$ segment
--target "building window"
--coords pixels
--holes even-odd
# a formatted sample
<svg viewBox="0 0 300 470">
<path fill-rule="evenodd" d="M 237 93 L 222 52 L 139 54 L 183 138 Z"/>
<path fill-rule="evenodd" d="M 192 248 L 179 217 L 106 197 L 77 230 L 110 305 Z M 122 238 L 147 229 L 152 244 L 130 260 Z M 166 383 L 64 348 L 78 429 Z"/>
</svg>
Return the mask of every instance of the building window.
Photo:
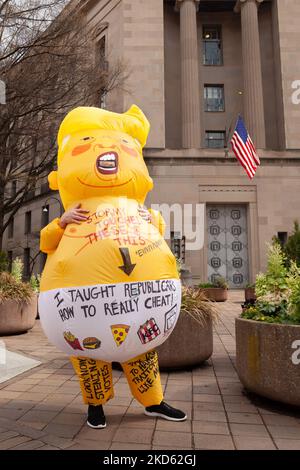
<svg viewBox="0 0 300 470">
<path fill-rule="evenodd" d="M 222 41 L 221 32 L 221 26 L 203 26 L 203 64 L 212 66 L 221 65 L 223 64 Z"/>
<path fill-rule="evenodd" d="M 12 251 L 8 251 L 7 254 L 8 268 L 9 272 L 11 272 L 13 257 L 13 253 Z"/>
<path fill-rule="evenodd" d="M 14 218 L 12 217 L 9 223 L 8 228 L 8 238 L 13 238 L 14 234 Z"/>
<path fill-rule="evenodd" d="M 47 182 L 41 184 L 40 194 L 46 194 L 50 192 L 49 183 Z"/>
<path fill-rule="evenodd" d="M 29 211 L 25 213 L 25 222 L 24 233 L 26 234 L 30 234 L 31 232 L 31 211 Z"/>
<path fill-rule="evenodd" d="M 103 76 L 103 78 L 105 78 L 105 74 L 108 72 L 109 64 L 107 60 L 107 56 L 106 35 L 102 36 L 98 43 L 98 60 L 100 71 Z M 103 87 L 100 91 L 99 104 L 100 108 L 105 109 L 106 109 L 107 105 L 107 91 L 105 87 Z"/>
<path fill-rule="evenodd" d="M 278 232 L 278 234 L 277 234 L 279 242 L 283 248 L 285 246 L 288 240 L 288 232 Z"/>
<path fill-rule="evenodd" d="M 24 198 L 25 203 L 27 201 L 28 201 L 32 200 L 35 196 L 35 191 L 34 189 L 30 189 L 26 194 Z"/>
<path fill-rule="evenodd" d="M 210 112 L 224 112 L 225 108 L 224 97 L 224 86 L 222 85 L 205 85 L 204 88 L 205 111 Z"/>
<path fill-rule="evenodd" d="M 25 248 L 24 251 L 24 261 L 23 259 L 24 265 L 24 278 L 27 279 L 30 277 L 30 248 Z"/>
<path fill-rule="evenodd" d="M 106 59 L 106 36 L 104 36 L 99 40 L 98 44 L 99 58 L 99 64 L 102 71 L 107 71 L 108 65 L 108 63 Z"/>
<path fill-rule="evenodd" d="M 224 148 L 226 143 L 226 138 L 225 131 L 206 131 L 206 147 L 209 148 Z"/>
<path fill-rule="evenodd" d="M 43 228 L 49 224 L 49 205 L 45 205 L 47 206 L 43 206 L 42 210 L 41 219 L 41 228 Z"/>
</svg>

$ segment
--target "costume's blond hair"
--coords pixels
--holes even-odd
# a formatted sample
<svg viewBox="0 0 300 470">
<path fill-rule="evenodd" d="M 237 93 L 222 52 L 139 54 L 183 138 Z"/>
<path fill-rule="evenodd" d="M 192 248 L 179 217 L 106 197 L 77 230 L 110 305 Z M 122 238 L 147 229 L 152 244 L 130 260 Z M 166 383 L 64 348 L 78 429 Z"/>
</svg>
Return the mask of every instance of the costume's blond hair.
<svg viewBox="0 0 300 470">
<path fill-rule="evenodd" d="M 143 149 L 146 144 L 150 129 L 150 125 L 148 120 L 144 114 L 138 106 L 132 105 L 130 109 L 126 112 L 121 114 L 108 111 L 100 108 L 92 107 L 79 107 L 69 112 L 62 122 L 58 134 L 58 144 L 59 148 L 58 155 L 58 165 L 61 159 L 64 146 L 69 137 L 76 132 L 87 130 L 114 130 L 128 134 L 139 141 Z"/>
</svg>

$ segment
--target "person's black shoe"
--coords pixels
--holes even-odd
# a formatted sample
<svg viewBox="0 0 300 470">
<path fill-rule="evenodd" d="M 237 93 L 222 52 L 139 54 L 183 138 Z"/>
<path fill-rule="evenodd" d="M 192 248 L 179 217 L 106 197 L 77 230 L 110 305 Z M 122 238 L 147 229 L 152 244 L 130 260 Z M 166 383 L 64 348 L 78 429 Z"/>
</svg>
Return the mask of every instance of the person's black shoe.
<svg viewBox="0 0 300 470">
<path fill-rule="evenodd" d="M 146 416 L 159 417 L 171 421 L 184 421 L 187 419 L 187 415 L 182 411 L 174 408 L 169 405 L 163 401 L 159 405 L 155 405 L 148 407 L 146 407 L 144 412 Z"/>
<path fill-rule="evenodd" d="M 88 414 L 87 425 L 91 427 L 91 428 L 98 429 L 105 428 L 106 426 L 106 420 L 103 409 L 102 405 L 95 406 L 91 405 L 89 405 L 88 410 Z"/>
</svg>

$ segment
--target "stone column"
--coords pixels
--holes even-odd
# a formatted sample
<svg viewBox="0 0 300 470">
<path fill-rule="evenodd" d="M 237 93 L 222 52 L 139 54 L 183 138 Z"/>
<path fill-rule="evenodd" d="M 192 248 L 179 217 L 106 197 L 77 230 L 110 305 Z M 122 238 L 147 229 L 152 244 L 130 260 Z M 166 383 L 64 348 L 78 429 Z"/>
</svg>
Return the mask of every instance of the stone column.
<svg viewBox="0 0 300 470">
<path fill-rule="evenodd" d="M 182 144 L 183 148 L 201 148 L 200 102 L 199 63 L 197 26 L 197 9 L 200 0 L 176 0 L 176 9 L 180 11 L 180 39 L 181 61 L 181 92 L 182 114 Z"/>
<path fill-rule="evenodd" d="M 258 16 L 258 6 L 264 0 L 238 0 L 236 11 L 241 11 L 242 44 L 243 64 L 244 86 L 244 111 L 246 124 L 249 133 L 257 148 L 265 149 L 266 143 L 263 94 L 262 77 L 260 46 Z"/>
</svg>

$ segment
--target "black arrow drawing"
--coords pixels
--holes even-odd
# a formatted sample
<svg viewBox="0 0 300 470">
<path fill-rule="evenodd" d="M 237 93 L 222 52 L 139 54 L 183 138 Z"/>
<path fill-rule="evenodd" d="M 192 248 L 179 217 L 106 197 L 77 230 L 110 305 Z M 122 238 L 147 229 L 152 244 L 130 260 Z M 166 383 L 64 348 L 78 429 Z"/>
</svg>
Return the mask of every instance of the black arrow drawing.
<svg viewBox="0 0 300 470">
<path fill-rule="evenodd" d="M 119 270 L 120 269 L 126 274 L 129 276 L 135 268 L 136 264 L 132 264 L 130 255 L 129 250 L 128 248 L 119 248 L 123 261 L 123 266 L 119 266 Z"/>
</svg>

